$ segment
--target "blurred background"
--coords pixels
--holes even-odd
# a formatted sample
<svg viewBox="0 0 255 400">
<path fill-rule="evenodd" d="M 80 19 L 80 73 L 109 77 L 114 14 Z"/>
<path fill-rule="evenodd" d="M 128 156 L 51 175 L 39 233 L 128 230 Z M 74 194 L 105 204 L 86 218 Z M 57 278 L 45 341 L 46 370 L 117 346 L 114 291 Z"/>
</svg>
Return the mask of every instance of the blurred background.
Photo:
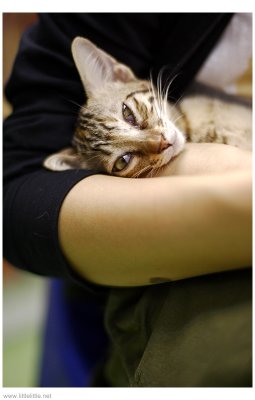
<svg viewBox="0 0 255 400">
<path fill-rule="evenodd" d="M 38 380 L 41 342 L 47 303 L 48 280 L 16 269 L 3 259 L 3 387 L 32 387 L 38 385 Z M 21 36 L 23 31 L 37 19 L 37 15 L 33 13 L 3 13 L 3 80 L 4 86 L 7 81 L 10 74 Z M 3 117 L 6 118 L 11 112 L 11 107 L 6 100 L 3 93 Z"/>
</svg>

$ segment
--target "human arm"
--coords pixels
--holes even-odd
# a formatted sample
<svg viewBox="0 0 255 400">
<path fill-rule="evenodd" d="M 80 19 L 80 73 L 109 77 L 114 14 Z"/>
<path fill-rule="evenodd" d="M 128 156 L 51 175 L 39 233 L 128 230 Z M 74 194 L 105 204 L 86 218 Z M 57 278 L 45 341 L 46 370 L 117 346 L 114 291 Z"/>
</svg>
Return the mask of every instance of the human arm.
<svg viewBox="0 0 255 400">
<path fill-rule="evenodd" d="M 23 37 L 19 51 L 6 92 L 8 99 L 13 106 L 13 113 L 4 123 L 3 149 L 4 167 L 3 231 L 4 243 L 4 256 L 17 267 L 48 276 L 70 277 L 71 268 L 62 254 L 57 235 L 57 227 L 60 207 L 65 196 L 78 181 L 97 172 L 93 171 L 66 171 L 58 174 L 45 170 L 42 166 L 43 160 L 50 154 L 70 145 L 80 104 L 84 102 L 84 95 L 78 74 L 72 61 L 70 49 L 72 39 L 76 36 L 86 36 L 115 57 L 130 66 L 138 76 L 145 78 L 149 75 L 149 69 L 155 67 L 153 63 L 156 59 L 160 66 L 169 61 L 159 55 L 155 36 L 161 34 L 162 19 L 172 20 L 183 19 L 193 25 L 194 16 L 184 15 L 174 15 L 108 14 L 106 19 L 105 14 L 42 14 L 38 24 L 29 29 Z M 187 56 L 185 45 L 191 50 L 186 33 L 173 64 L 183 66 L 182 81 L 182 90 L 186 87 L 219 36 L 229 17 L 225 14 L 211 15 L 197 16 L 196 31 L 192 31 L 196 38 L 203 37 Z M 179 34 L 182 24 L 169 24 L 168 35 L 169 39 Z M 175 42 L 167 43 L 167 49 L 175 48 Z M 197 43 L 193 36 L 189 42 Z"/>
<path fill-rule="evenodd" d="M 252 153 L 249 151 L 240 149 L 236 147 L 223 145 L 224 144 L 210 143 L 186 143 L 184 150 L 160 171 L 159 176 L 188 175 L 195 175 L 214 174 L 218 173 L 242 170 L 251 170 L 252 166 Z"/>
<path fill-rule="evenodd" d="M 69 192 L 64 202 L 60 213 L 59 228 L 60 241 L 65 255 L 78 274 L 87 280 L 97 284 L 123 286 L 145 285 L 165 280 L 173 280 L 250 266 L 251 262 L 251 232 L 252 228 L 251 207 L 251 172 L 249 166 L 251 162 L 250 154 L 226 147 L 217 147 L 217 159 L 212 157 L 215 152 L 213 147 L 205 146 L 205 151 L 201 152 L 199 146 L 188 146 L 187 153 L 176 162 L 179 169 L 191 172 L 195 161 L 195 171 L 202 170 L 202 163 L 211 156 L 211 162 L 207 164 L 210 174 L 187 176 L 166 176 L 149 179 L 127 179 L 103 176 L 94 176 L 80 182 Z M 236 160 L 239 154 L 239 165 L 237 169 Z M 212 174 L 213 164 L 217 173 Z M 226 151 L 228 154 L 228 163 L 226 163 Z"/>
</svg>

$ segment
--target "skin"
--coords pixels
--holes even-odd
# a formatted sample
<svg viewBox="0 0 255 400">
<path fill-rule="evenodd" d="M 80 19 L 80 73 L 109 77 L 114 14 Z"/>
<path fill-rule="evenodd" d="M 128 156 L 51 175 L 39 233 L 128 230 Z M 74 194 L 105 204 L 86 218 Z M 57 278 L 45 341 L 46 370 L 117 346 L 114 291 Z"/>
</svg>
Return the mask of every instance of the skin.
<svg viewBox="0 0 255 400">
<path fill-rule="evenodd" d="M 251 265 L 252 257 L 252 177 L 251 168 L 252 160 L 251 153 L 229 146 L 217 144 L 187 144 L 184 151 L 161 171 L 158 177 L 134 179 L 97 175 L 86 178 L 73 187 L 64 200 L 59 217 L 59 238 L 64 253 L 71 266 L 81 277 L 95 284 L 111 286 L 132 286 L 153 284 L 166 280 L 176 280 L 211 273 L 247 267 Z"/>
</svg>

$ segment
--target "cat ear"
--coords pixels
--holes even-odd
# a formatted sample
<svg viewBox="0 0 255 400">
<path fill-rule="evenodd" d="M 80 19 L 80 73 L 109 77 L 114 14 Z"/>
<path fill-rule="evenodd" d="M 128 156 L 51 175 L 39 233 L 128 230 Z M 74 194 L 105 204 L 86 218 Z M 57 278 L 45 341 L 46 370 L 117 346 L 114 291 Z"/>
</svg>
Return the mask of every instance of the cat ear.
<svg viewBox="0 0 255 400">
<path fill-rule="evenodd" d="M 97 47 L 91 42 L 85 38 L 77 37 L 72 41 L 72 54 L 83 84 L 89 98 L 93 93 L 95 91 L 103 86 L 105 82 L 118 81 L 126 83 L 137 79 L 129 67 L 123 64 L 119 63 L 112 57 L 102 50 Z"/>
<path fill-rule="evenodd" d="M 46 158 L 43 164 L 45 168 L 46 168 L 52 171 L 63 171 L 71 169 L 76 169 L 85 168 L 84 162 L 82 162 L 80 158 L 76 152 L 72 148 L 68 148 L 61 151 L 57 153 L 53 154 Z"/>
</svg>

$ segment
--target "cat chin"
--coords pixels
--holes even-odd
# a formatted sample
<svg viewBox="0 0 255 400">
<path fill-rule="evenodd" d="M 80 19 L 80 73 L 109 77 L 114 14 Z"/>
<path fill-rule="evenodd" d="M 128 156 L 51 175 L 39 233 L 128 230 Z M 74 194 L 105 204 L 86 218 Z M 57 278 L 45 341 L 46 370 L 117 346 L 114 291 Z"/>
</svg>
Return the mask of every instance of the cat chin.
<svg viewBox="0 0 255 400">
<path fill-rule="evenodd" d="M 177 156 L 183 149 L 186 141 L 184 136 L 179 130 L 176 135 L 176 139 L 172 147 L 173 147 L 173 156 Z"/>
<path fill-rule="evenodd" d="M 174 134 L 171 139 L 168 140 L 171 142 L 172 142 L 172 146 L 166 149 L 165 152 L 163 160 L 162 165 L 164 165 L 170 162 L 172 158 L 176 156 L 183 150 L 185 143 L 185 138 L 182 132 L 178 130 L 175 130 Z"/>
<path fill-rule="evenodd" d="M 174 146 L 172 146 L 168 148 L 162 153 L 161 154 L 159 165 L 156 166 L 156 168 L 166 166 L 164 165 L 168 164 L 175 155 L 175 151 Z"/>
</svg>

